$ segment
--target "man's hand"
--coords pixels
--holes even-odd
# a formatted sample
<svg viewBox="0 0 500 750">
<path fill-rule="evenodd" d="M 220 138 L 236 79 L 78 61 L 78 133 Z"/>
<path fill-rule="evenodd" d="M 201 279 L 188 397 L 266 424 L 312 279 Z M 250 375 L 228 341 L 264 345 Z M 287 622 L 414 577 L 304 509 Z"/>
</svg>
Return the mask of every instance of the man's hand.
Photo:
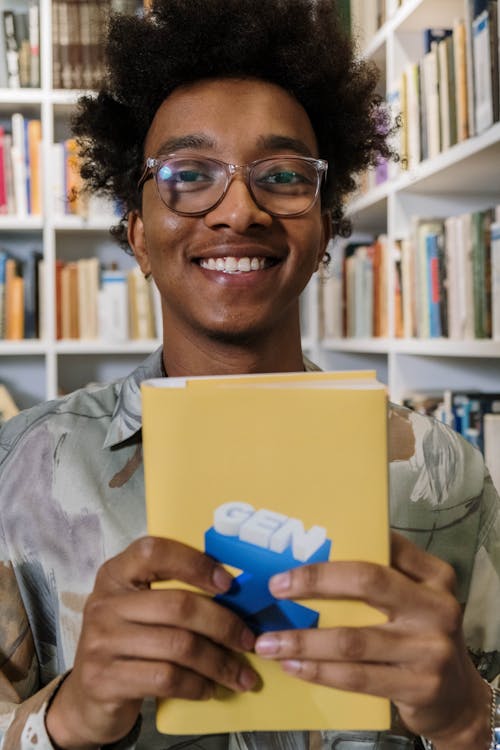
<svg viewBox="0 0 500 750">
<path fill-rule="evenodd" d="M 467 653 L 462 634 L 462 611 L 455 597 L 455 575 L 450 565 L 424 552 L 400 535 L 393 533 L 392 538 L 392 568 L 358 562 L 331 562 L 299 567 L 270 579 L 270 590 L 278 598 L 358 599 L 385 613 L 388 619 L 384 624 L 370 627 L 299 630 L 264 634 L 256 641 L 256 652 L 262 656 L 279 660 L 286 671 L 308 681 L 347 690 L 389 698 L 397 707 L 402 719 L 411 732 L 431 739 L 439 750 L 481 750 L 489 747 L 489 690 L 478 674 Z"/>
<path fill-rule="evenodd" d="M 235 691 L 250 690 L 259 680 L 240 654 L 253 649 L 255 637 L 236 615 L 216 603 L 208 596 L 181 589 L 149 590 L 150 582 L 161 580 L 177 580 L 193 585 L 210 595 L 226 591 L 231 583 L 231 576 L 208 556 L 175 541 L 146 537 L 133 543 L 122 553 L 106 562 L 98 572 L 94 589 L 85 606 L 82 628 L 73 669 L 60 688 L 47 714 L 47 729 L 55 743 L 66 750 L 85 750 L 118 740 L 128 733 L 136 721 L 144 697 L 151 696 L 166 698 L 177 697 L 199 700 L 210 698 L 217 684 Z"/>
</svg>

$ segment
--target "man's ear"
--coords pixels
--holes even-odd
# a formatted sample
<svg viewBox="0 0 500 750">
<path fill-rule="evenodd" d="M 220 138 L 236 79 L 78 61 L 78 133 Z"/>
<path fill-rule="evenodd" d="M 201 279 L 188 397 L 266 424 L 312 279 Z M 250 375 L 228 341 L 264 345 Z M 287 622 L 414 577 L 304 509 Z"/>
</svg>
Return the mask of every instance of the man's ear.
<svg viewBox="0 0 500 750">
<path fill-rule="evenodd" d="M 145 235 L 143 221 L 138 211 L 134 210 L 129 213 L 128 218 L 128 224 L 127 235 L 129 244 L 132 249 L 143 274 L 147 277 L 151 272 L 150 262 Z"/>
<path fill-rule="evenodd" d="M 328 244 L 333 235 L 331 215 L 328 213 L 324 213 L 321 215 L 322 229 L 322 235 L 319 248 L 316 269 L 318 271 L 325 255 Z"/>
</svg>

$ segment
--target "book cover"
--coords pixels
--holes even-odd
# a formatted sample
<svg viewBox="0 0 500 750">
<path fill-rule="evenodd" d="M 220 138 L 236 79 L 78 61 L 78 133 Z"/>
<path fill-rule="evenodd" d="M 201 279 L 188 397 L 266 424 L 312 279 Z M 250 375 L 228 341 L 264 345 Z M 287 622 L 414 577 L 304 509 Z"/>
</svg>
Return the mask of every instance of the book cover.
<svg viewBox="0 0 500 750">
<path fill-rule="evenodd" d="M 352 373 L 309 373 L 181 379 L 164 378 L 142 384 L 146 503 L 149 534 L 179 539 L 248 574 L 234 588 L 249 592 L 244 581 L 252 583 L 252 597 L 224 594 L 224 603 L 238 610 L 258 632 L 279 626 L 288 628 L 307 619 L 313 626 L 319 614 L 319 627 L 381 623 L 384 616 L 358 601 L 315 601 L 287 602 L 282 609 L 269 593 L 266 582 L 271 574 L 316 559 L 375 561 L 386 565 L 390 559 L 387 495 L 387 470 L 386 392 L 371 373 Z M 171 700 L 158 702 L 157 725 L 161 732 L 176 734 L 238 731 L 326 729 L 384 729 L 389 727 L 389 704 L 386 700 L 304 683 L 284 673 L 278 664 L 250 654 L 249 659 L 262 678 L 262 689 L 238 695 L 221 690 L 210 702 Z M 248 532 L 261 517 L 271 522 L 263 535 Z M 234 513 L 237 524 L 219 523 Z M 168 581 L 162 587 L 180 587 L 178 582 Z"/>
</svg>

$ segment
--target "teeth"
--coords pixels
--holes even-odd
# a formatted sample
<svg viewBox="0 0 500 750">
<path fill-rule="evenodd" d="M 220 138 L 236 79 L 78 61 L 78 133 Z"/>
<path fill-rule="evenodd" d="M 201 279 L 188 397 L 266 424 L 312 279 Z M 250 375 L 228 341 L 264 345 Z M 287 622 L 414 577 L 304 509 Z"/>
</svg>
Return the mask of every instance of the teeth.
<svg viewBox="0 0 500 750">
<path fill-rule="evenodd" d="M 216 270 L 231 274 L 244 272 L 243 273 L 252 271 L 263 270 L 269 265 L 269 261 L 265 258 L 250 257 L 237 258 L 230 256 L 231 257 L 200 259 L 200 267 L 210 270 Z"/>
</svg>

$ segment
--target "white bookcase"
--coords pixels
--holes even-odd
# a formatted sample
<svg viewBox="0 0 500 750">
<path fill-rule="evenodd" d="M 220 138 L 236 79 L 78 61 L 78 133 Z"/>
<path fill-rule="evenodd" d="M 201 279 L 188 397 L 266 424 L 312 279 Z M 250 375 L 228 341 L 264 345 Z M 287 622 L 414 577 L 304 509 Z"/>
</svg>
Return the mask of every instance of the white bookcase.
<svg viewBox="0 0 500 750">
<path fill-rule="evenodd" d="M 431 217 L 456 215 L 469 211 L 485 209 L 500 203 L 500 122 L 481 135 L 471 138 L 383 184 L 354 200 L 349 208 L 355 233 L 374 235 L 386 233 L 390 242 L 409 236 L 411 216 Z M 374 367 L 380 379 L 388 384 L 391 398 L 399 402 L 406 393 L 417 390 L 437 390 L 446 388 L 500 390 L 500 343 L 489 340 L 405 339 L 391 337 L 386 339 L 326 339 L 315 342 L 313 355 L 322 367 L 338 369 Z M 451 27 L 454 17 L 463 17 L 464 0 L 407 0 L 367 44 L 363 52 L 364 56 L 376 61 L 383 73 L 383 91 L 387 82 L 394 81 L 408 63 L 418 61 L 423 55 L 423 29 L 434 27 Z M 394 332 L 394 312 L 391 295 L 389 302 L 389 330 Z M 388 288 L 393 289 L 393 279 L 389 277 Z M 394 274 L 394 267 L 390 264 L 389 274 Z M 312 295 L 317 298 L 317 289 Z"/>
<path fill-rule="evenodd" d="M 159 344 L 159 340 L 144 340 L 115 345 L 98 341 L 57 340 L 55 333 L 55 259 L 72 260 L 96 254 L 103 262 L 115 261 L 121 268 L 131 267 L 134 262 L 108 235 L 112 219 L 91 214 L 88 220 L 75 216 L 62 216 L 55 208 L 53 177 L 51 173 L 51 143 L 69 137 L 69 118 L 80 91 L 52 90 L 51 0 L 40 0 L 41 89 L 0 89 L 0 117 L 8 117 L 14 112 L 42 119 L 42 151 L 43 217 L 25 216 L 0 216 L 0 245 L 9 249 L 20 258 L 32 247 L 42 248 L 46 269 L 44 285 L 45 317 L 42 326 L 45 333 L 43 339 L 24 341 L 0 341 L 0 382 L 5 383 L 19 407 L 24 408 L 44 399 L 56 397 L 61 391 L 66 392 L 92 381 L 104 381 L 120 376 L 129 371 Z M 0 0 L 0 11 L 10 9 L 18 11 L 28 8 L 25 0 Z"/>
<path fill-rule="evenodd" d="M 17 111 L 42 120 L 43 217 L 0 216 L 0 244 L 14 249 L 21 256 L 35 245 L 43 249 L 46 266 L 44 297 L 46 301 L 43 340 L 15 342 L 0 341 L 0 382 L 4 382 L 21 408 L 92 381 L 108 380 L 126 373 L 159 344 L 158 340 L 134 341 L 118 345 L 94 341 L 60 341 L 55 337 L 55 288 L 54 267 L 56 258 L 68 260 L 94 255 L 106 261 L 114 260 L 122 267 L 130 267 L 134 262 L 109 237 L 109 220 L 93 215 L 87 220 L 72 216 L 61 217 L 55 212 L 51 171 L 51 144 L 69 135 L 69 116 L 80 92 L 52 90 L 51 0 L 40 0 L 41 89 L 0 90 L 0 116 L 6 117 Z M 305 352 L 323 367 L 336 369 L 375 368 L 380 379 L 388 384 L 392 399 L 400 400 L 407 391 L 431 388 L 479 388 L 500 390 L 500 342 L 476 341 L 378 339 L 320 340 L 318 320 L 319 280 L 315 277 L 304 294 L 302 310 L 305 323 L 303 343 Z M 350 207 L 355 231 L 375 235 L 385 231 L 391 240 L 407 236 L 411 215 L 451 215 L 500 203 L 500 123 L 481 136 L 469 139 L 354 201 Z M 367 45 L 364 54 L 377 62 L 383 72 L 383 80 L 393 80 L 408 61 L 417 60 L 422 54 L 422 29 L 433 26 L 449 26 L 453 18 L 462 14 L 463 0 L 407 0 Z M 0 9 L 21 9 L 28 4 L 24 0 L 0 0 Z M 393 312 L 390 308 L 390 325 L 393 330 Z"/>
</svg>

